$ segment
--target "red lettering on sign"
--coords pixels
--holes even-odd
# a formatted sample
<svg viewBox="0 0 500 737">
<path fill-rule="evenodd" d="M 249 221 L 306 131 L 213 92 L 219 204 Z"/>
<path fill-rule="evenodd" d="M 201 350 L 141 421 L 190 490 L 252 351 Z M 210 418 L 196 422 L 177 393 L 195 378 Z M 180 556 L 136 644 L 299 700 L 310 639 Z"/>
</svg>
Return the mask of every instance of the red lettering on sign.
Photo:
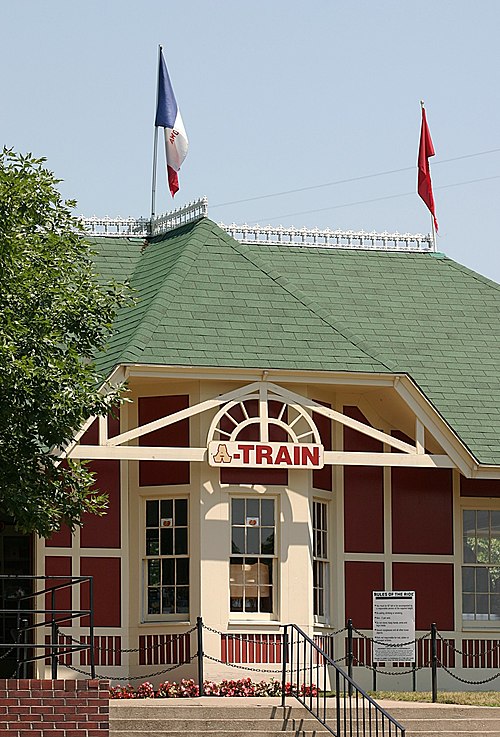
<svg viewBox="0 0 500 737">
<path fill-rule="evenodd" d="M 295 445 L 293 449 L 294 453 L 294 465 L 300 465 L 301 462 L 300 457 L 301 448 L 297 445 Z"/>
<path fill-rule="evenodd" d="M 284 463 L 288 465 L 292 465 L 292 460 L 288 448 L 285 446 L 281 446 L 278 450 L 274 463 L 277 465 Z"/>
<path fill-rule="evenodd" d="M 250 445 L 246 444 L 248 445 L 238 445 L 238 449 L 242 451 L 243 457 L 243 463 L 249 463 L 250 461 L 250 454 L 251 450 L 255 449 L 255 445 Z"/>
<path fill-rule="evenodd" d="M 306 465 L 311 461 L 311 465 L 315 466 L 319 465 L 320 456 L 318 446 L 311 449 L 303 446 L 302 451 L 302 464 Z"/>
<path fill-rule="evenodd" d="M 257 445 L 256 450 L 256 464 L 263 464 L 264 459 L 267 464 L 272 464 L 272 448 L 268 446 L 262 445 Z"/>
</svg>

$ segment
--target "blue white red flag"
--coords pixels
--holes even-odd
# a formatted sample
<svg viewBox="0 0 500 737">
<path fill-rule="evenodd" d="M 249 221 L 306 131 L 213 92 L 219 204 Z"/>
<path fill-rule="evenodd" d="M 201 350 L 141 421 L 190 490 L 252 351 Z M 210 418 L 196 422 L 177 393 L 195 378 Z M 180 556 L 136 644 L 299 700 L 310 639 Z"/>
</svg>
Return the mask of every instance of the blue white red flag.
<svg viewBox="0 0 500 737">
<path fill-rule="evenodd" d="M 160 51 L 158 85 L 158 99 L 155 122 L 155 127 L 163 127 L 164 131 L 168 179 L 170 191 L 173 197 L 179 188 L 178 177 L 178 172 L 187 154 L 188 148 L 188 140 L 180 112 L 174 94 L 162 51 Z"/>
</svg>

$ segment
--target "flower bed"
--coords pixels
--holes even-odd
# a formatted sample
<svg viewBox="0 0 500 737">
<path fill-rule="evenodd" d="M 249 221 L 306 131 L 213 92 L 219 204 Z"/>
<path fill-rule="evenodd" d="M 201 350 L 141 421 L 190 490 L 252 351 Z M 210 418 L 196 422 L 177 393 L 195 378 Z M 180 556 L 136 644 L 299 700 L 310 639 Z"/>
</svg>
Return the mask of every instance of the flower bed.
<svg viewBox="0 0 500 737">
<path fill-rule="evenodd" d="M 187 698 L 199 696 L 199 687 L 193 680 L 182 679 L 179 683 L 167 681 L 160 684 L 156 690 L 151 683 L 146 682 L 135 688 L 130 684 L 110 687 L 110 699 L 177 698 Z M 234 696 L 250 697 L 255 696 L 282 696 L 282 683 L 273 679 L 268 682 L 263 680 L 257 683 L 253 682 L 250 678 L 235 680 L 224 680 L 219 683 L 211 681 L 205 681 L 203 687 L 205 696 L 229 697 Z M 290 683 L 285 683 L 285 695 L 312 696 L 318 695 L 318 688 L 313 684 L 309 686 L 303 684 L 299 687 Z"/>
</svg>

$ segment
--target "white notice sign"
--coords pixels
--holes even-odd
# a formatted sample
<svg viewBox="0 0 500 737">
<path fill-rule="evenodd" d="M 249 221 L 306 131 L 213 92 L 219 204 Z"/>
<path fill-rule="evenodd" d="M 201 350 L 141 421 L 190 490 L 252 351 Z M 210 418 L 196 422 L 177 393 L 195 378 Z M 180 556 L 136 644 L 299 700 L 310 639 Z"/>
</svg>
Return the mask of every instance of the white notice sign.
<svg viewBox="0 0 500 737">
<path fill-rule="evenodd" d="M 415 662 L 415 591 L 373 591 L 373 662 Z"/>
</svg>

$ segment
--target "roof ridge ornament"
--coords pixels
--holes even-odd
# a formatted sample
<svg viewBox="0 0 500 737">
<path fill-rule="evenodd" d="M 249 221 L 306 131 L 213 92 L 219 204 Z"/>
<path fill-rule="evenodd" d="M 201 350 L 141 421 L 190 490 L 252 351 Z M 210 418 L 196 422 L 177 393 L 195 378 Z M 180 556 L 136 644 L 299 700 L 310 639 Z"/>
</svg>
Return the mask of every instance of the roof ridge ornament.
<svg viewBox="0 0 500 737">
<path fill-rule="evenodd" d="M 431 252 L 435 250 L 433 239 L 431 234 L 346 230 L 315 227 L 311 228 L 290 226 L 231 224 L 218 223 L 219 227 L 236 240 L 246 245 L 282 245 L 299 247 L 337 249 L 353 249 L 402 252 Z M 208 216 L 208 198 L 205 196 L 151 219 L 143 218 L 80 217 L 80 222 L 91 235 L 113 237 L 133 236 L 137 237 L 154 236 L 163 234 Z"/>
<path fill-rule="evenodd" d="M 244 244 L 253 245 L 283 245 L 314 248 L 339 249 L 353 249 L 414 252 L 425 252 L 434 251 L 434 244 L 431 234 L 415 234 L 407 233 L 345 230 L 339 230 L 312 228 L 302 228 L 268 225 L 264 226 L 233 223 L 229 225 L 217 224 L 236 240 Z"/>
</svg>

